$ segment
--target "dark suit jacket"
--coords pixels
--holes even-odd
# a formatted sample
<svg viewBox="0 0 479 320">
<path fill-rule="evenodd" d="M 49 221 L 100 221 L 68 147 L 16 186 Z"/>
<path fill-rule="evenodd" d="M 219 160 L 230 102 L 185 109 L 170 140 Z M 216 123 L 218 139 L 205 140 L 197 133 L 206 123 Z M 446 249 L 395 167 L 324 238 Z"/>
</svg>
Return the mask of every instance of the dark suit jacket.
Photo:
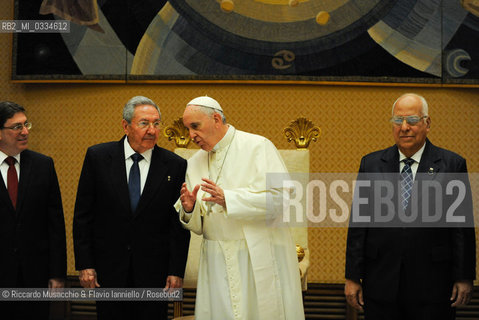
<svg viewBox="0 0 479 320">
<path fill-rule="evenodd" d="M 346 259 L 346 278 L 358 281 L 361 279 L 365 296 L 372 298 L 378 301 L 395 301 L 400 287 L 410 294 L 407 298 L 413 301 L 442 302 L 449 301 L 452 290 L 452 284 L 458 280 L 475 279 L 475 237 L 474 228 L 420 228 L 416 227 L 406 228 L 402 227 L 394 228 L 354 228 L 350 226 L 348 233 Z M 455 153 L 436 147 L 427 140 L 424 152 L 421 158 L 416 177 L 431 170 L 435 173 L 467 173 L 466 161 Z M 361 162 L 359 173 L 378 173 L 383 174 L 399 172 L 399 155 L 397 145 L 389 148 L 366 155 Z M 468 212 L 462 212 L 472 220 L 472 205 L 466 205 Z M 434 179 L 437 174 L 424 176 Z M 471 194 L 467 180 L 467 188 Z"/>
<path fill-rule="evenodd" d="M 20 272 L 23 285 L 27 287 L 47 287 L 49 278 L 66 278 L 66 249 L 65 228 L 61 197 L 58 181 L 53 161 L 50 157 L 28 150 L 21 152 L 20 165 L 20 175 L 18 191 L 17 208 L 13 207 L 3 180 L 0 178 L 0 287 L 18 287 L 17 279 Z"/>
<path fill-rule="evenodd" d="M 135 212 L 131 212 L 126 173 L 124 150 L 124 138 L 118 142 L 109 142 L 90 147 L 86 154 L 79 183 L 75 207 L 73 229 L 76 269 L 94 268 L 97 272 L 99 284 L 103 287 L 127 287 L 128 283 L 137 287 L 164 287 L 167 275 L 183 277 L 187 256 L 190 232 L 182 228 L 173 205 L 179 197 L 181 185 L 184 181 L 187 164 L 185 160 L 171 152 L 155 146 L 153 150 L 151 162 L 145 186 Z"/>
</svg>

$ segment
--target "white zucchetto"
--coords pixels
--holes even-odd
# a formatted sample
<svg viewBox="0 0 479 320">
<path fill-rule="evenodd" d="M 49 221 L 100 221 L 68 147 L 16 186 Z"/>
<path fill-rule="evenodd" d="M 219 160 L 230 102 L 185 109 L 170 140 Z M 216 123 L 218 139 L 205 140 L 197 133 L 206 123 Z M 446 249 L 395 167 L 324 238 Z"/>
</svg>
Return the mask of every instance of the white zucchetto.
<svg viewBox="0 0 479 320">
<path fill-rule="evenodd" d="M 192 105 L 196 105 L 214 109 L 218 110 L 222 112 L 224 112 L 223 111 L 219 103 L 214 99 L 210 97 L 206 96 L 201 96 L 196 98 L 195 98 L 188 103 L 187 106 Z"/>
</svg>

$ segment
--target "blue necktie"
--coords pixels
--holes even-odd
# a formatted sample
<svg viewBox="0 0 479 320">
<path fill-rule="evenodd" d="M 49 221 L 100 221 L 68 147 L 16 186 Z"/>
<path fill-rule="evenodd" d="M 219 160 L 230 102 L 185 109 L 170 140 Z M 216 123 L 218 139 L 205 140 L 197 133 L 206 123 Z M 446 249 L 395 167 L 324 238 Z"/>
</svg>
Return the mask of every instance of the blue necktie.
<svg viewBox="0 0 479 320">
<path fill-rule="evenodd" d="M 400 175 L 401 181 L 401 201 L 403 209 L 406 210 L 409 200 L 411 196 L 413 184 L 414 183 L 413 178 L 413 176 L 411 168 L 412 164 L 416 161 L 410 158 L 407 158 L 402 161 L 405 163 Z"/>
<path fill-rule="evenodd" d="M 128 184 L 130 196 L 130 200 L 132 212 L 135 212 L 137 206 L 141 195 L 140 173 L 139 169 L 138 162 L 144 158 L 140 154 L 136 153 L 131 156 L 132 161 L 133 159 L 133 164 L 131 167 L 129 174 L 129 180 Z"/>
</svg>

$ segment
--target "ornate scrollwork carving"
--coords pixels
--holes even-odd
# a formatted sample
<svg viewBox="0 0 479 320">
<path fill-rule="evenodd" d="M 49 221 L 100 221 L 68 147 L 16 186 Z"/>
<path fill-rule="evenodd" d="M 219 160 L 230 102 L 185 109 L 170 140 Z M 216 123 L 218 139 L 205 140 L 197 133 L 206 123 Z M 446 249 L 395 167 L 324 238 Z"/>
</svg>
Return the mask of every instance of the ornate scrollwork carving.
<svg viewBox="0 0 479 320">
<path fill-rule="evenodd" d="M 307 149 L 311 141 L 317 141 L 321 134 L 321 129 L 313 124 L 311 121 L 303 117 L 301 117 L 291 122 L 288 127 L 283 130 L 283 133 L 288 142 L 294 141 L 297 148 L 300 149 Z"/>
<path fill-rule="evenodd" d="M 303 248 L 298 244 L 296 244 L 296 251 L 298 259 L 298 262 L 301 262 L 303 259 L 305 255 L 305 252 Z"/>
<path fill-rule="evenodd" d="M 178 148 L 187 148 L 191 140 L 188 130 L 184 125 L 182 120 L 182 116 L 180 118 L 174 121 L 173 125 L 165 127 L 163 132 L 164 136 L 168 138 L 170 141 L 174 139 L 175 143 Z"/>
</svg>

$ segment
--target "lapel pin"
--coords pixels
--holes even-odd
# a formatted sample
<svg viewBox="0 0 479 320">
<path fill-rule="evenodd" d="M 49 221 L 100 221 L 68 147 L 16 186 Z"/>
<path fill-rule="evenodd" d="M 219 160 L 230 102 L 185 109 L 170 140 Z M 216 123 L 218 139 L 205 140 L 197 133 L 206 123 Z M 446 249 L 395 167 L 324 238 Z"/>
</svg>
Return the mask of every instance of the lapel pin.
<svg viewBox="0 0 479 320">
<path fill-rule="evenodd" d="M 171 181 L 171 176 L 169 176 L 167 177 L 168 181 Z"/>
<path fill-rule="evenodd" d="M 435 174 L 434 173 L 434 169 L 432 167 L 430 168 L 429 169 L 428 174 L 431 175 Z"/>
</svg>

